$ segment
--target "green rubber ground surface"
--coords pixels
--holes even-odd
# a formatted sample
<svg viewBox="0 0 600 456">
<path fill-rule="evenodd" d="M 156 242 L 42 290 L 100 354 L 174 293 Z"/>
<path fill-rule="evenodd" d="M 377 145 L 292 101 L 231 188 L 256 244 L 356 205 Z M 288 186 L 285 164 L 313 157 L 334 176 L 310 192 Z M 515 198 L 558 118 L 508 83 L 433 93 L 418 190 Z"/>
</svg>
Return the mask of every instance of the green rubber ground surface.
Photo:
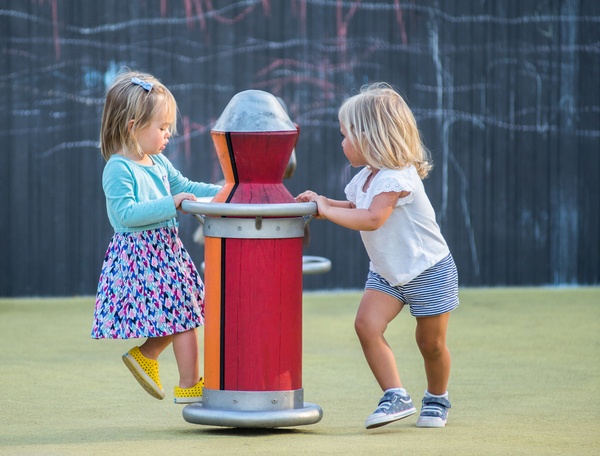
<svg viewBox="0 0 600 456">
<path fill-rule="evenodd" d="M 464 289 L 460 291 L 461 305 L 450 318 L 449 343 L 454 361 L 449 391 L 453 406 L 446 429 L 416 429 L 416 415 L 375 430 L 364 430 L 364 419 L 373 411 L 381 394 L 363 358 L 352 325 L 360 293 L 305 294 L 304 303 L 303 385 L 306 401 L 320 405 L 325 412 L 322 421 L 314 425 L 268 430 L 236 429 L 193 425 L 182 420 L 181 407 L 172 403 L 172 389 L 177 380 L 176 362 L 170 349 L 161 356 L 161 374 L 167 397 L 162 402 L 152 398 L 137 384 L 120 358 L 136 341 L 96 341 L 89 338 L 94 298 L 0 300 L 0 455 L 294 455 L 298 454 L 332 455 L 595 455 L 600 453 L 600 288 L 542 288 L 538 289 Z M 426 386 L 421 360 L 414 338 L 415 323 L 406 308 L 388 330 L 387 337 L 395 352 L 403 382 L 417 404 Z"/>
</svg>

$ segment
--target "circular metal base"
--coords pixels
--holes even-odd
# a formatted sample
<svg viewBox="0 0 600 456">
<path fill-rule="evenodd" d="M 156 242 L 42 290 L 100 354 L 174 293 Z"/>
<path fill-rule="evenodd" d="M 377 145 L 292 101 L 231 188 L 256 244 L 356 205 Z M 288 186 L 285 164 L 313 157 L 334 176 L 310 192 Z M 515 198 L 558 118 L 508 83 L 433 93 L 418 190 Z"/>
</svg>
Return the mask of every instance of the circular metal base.
<svg viewBox="0 0 600 456">
<path fill-rule="evenodd" d="M 314 424 L 321 420 L 323 413 L 321 408 L 317 405 L 303 402 L 303 389 L 284 391 L 246 391 L 216 390 L 205 388 L 203 394 L 202 402 L 187 405 L 183 410 L 183 418 L 190 423 L 240 428 L 269 428 L 284 427 Z"/>
<path fill-rule="evenodd" d="M 195 424 L 212 425 L 216 426 L 240 428 L 272 428 L 296 426 L 313 424 L 318 422 L 322 419 L 323 413 L 321 407 L 315 404 L 305 402 L 303 408 L 298 408 L 283 410 L 257 411 L 246 411 L 224 410 L 214 409 L 203 407 L 201 403 L 195 403 L 185 406 L 183 410 L 183 416 L 186 421 Z"/>
</svg>

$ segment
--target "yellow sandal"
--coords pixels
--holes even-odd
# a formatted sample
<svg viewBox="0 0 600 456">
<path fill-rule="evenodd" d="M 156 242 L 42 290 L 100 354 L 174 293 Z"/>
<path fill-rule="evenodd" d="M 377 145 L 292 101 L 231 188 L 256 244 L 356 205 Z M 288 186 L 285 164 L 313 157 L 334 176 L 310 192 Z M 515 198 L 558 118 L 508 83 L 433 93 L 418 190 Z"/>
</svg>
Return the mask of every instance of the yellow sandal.
<svg viewBox="0 0 600 456">
<path fill-rule="evenodd" d="M 188 388 L 182 388 L 178 386 L 174 386 L 174 403 L 179 404 L 187 404 L 197 402 L 201 402 L 202 398 L 204 382 L 202 377 L 199 382 L 195 386 Z"/>
<path fill-rule="evenodd" d="M 122 356 L 122 360 L 134 376 L 140 385 L 152 396 L 161 400 L 165 397 L 165 394 L 160 381 L 158 362 L 155 360 L 144 357 L 137 346 Z"/>
</svg>

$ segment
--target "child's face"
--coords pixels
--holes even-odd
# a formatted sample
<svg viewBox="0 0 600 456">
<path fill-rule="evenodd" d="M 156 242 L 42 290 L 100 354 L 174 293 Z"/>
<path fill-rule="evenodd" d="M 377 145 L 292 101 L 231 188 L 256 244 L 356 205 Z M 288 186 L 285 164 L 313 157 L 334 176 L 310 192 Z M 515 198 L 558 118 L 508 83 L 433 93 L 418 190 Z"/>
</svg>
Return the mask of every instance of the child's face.
<svg viewBox="0 0 600 456">
<path fill-rule="evenodd" d="M 343 139 L 341 144 L 345 155 L 353 167 L 359 167 L 367 165 L 366 161 L 363 157 L 355 148 L 347 137 L 347 133 L 346 129 L 344 125 L 340 124 L 340 131 Z"/>
<path fill-rule="evenodd" d="M 162 152 L 165 148 L 171 135 L 169 129 L 172 120 L 168 117 L 166 110 L 162 110 L 153 118 L 149 125 L 140 130 L 137 131 L 134 135 L 142 151 L 148 155 L 156 155 Z"/>
</svg>

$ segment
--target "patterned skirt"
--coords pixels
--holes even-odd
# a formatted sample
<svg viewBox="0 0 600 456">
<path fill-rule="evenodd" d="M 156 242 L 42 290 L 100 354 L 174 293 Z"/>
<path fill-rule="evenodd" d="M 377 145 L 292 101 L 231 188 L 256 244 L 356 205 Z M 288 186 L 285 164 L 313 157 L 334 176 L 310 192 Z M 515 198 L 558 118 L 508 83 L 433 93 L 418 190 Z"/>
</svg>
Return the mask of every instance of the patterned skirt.
<svg viewBox="0 0 600 456">
<path fill-rule="evenodd" d="M 204 286 L 195 266 L 178 236 L 177 227 L 166 227 L 153 230 L 125 233 L 115 233 L 109 245 L 104 259 L 97 291 L 92 332 L 92 338 L 122 339 L 165 336 L 187 331 L 202 325 L 204 320 Z"/>
</svg>

